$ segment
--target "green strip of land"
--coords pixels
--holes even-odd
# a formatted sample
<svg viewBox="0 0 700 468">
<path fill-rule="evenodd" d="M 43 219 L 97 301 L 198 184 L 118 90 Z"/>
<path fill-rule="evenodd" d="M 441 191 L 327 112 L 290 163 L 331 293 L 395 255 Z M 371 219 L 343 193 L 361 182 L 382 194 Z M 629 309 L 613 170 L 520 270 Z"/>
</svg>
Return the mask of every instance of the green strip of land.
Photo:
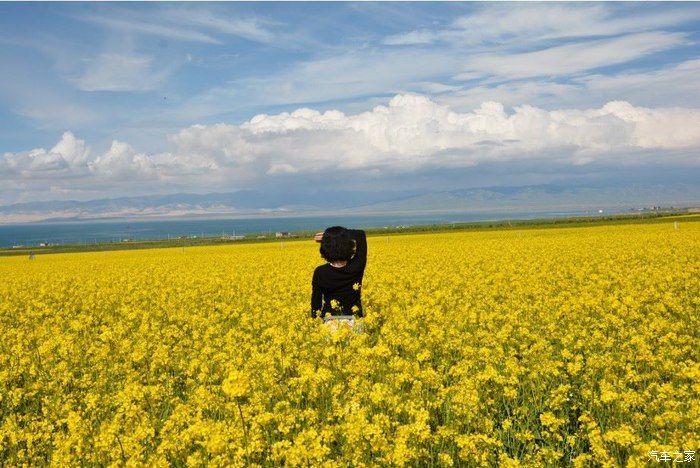
<svg viewBox="0 0 700 468">
<path fill-rule="evenodd" d="M 597 226 L 617 224 L 643 224 L 652 223 L 695 222 L 700 221 L 700 213 L 690 213 L 686 211 L 669 211 L 665 212 L 650 212 L 597 216 L 585 216 L 520 220 L 485 221 L 475 222 L 408 226 L 404 227 L 374 227 L 365 229 L 368 235 L 397 235 L 411 233 L 499 230 L 514 230 L 545 228 Z M 80 252 L 183 247 L 249 243 L 274 242 L 309 238 L 315 233 L 311 231 L 297 231 L 291 233 L 289 237 L 277 238 L 273 235 L 250 234 L 241 239 L 232 240 L 220 237 L 176 238 L 152 240 L 135 240 L 115 242 L 52 245 L 41 247 L 1 248 L 0 256 Z"/>
</svg>

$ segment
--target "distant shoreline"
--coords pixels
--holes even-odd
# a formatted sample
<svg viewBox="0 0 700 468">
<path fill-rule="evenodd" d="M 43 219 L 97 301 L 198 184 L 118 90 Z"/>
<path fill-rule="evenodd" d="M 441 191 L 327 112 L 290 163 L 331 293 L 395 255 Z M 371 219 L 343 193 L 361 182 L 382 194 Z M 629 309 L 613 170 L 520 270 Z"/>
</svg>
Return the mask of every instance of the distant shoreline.
<svg viewBox="0 0 700 468">
<path fill-rule="evenodd" d="M 417 215 L 431 215 L 460 214 L 471 215 L 485 212 L 492 213 L 499 213 L 506 217 L 511 213 L 519 213 L 531 207 L 509 207 L 508 209 L 470 210 L 459 211 L 450 209 L 440 210 L 398 210 L 386 212 L 340 211 L 310 211 L 306 212 L 284 211 L 273 211 L 262 213 L 224 213 L 190 214 L 183 216 L 144 216 L 80 218 L 50 218 L 32 221 L 12 222 L 0 222 L 0 227 L 17 226 L 74 224 L 93 223 L 122 223 L 197 221 L 241 220 L 280 219 L 316 218 L 323 218 L 331 215 L 356 216 L 379 218 L 390 216 Z M 596 210 L 573 208 L 568 206 L 547 208 L 553 213 L 578 213 L 572 216 L 585 216 L 589 213 L 593 214 Z M 624 208 L 603 206 L 604 210 L 611 214 L 620 214 L 632 211 L 628 208 Z M 668 208 L 673 211 L 686 209 L 687 208 Z M 647 209 L 646 212 L 653 212 Z"/>
<path fill-rule="evenodd" d="M 0 221 L 0 227 L 15 226 L 71 224 L 90 223 L 110 223 L 147 222 L 231 220 L 283 219 L 306 218 L 322 218 L 332 215 L 359 216 L 376 218 L 409 215 L 434 215 L 461 214 L 470 215 L 484 213 L 497 213 L 506 217 L 513 214 L 521 214 L 527 211 L 559 213 L 571 213 L 571 216 L 581 216 L 594 215 L 598 208 L 592 210 L 589 203 L 584 206 L 577 206 L 567 205 L 540 207 L 534 208 L 529 205 L 519 205 L 502 208 L 467 209 L 463 210 L 447 209 L 427 209 L 423 210 L 409 209 L 385 211 L 365 211 L 353 209 L 302 211 L 274 210 L 262 212 L 225 213 L 227 212 L 191 213 L 184 215 L 150 215 L 86 217 L 61 217 L 47 218 L 28 221 Z M 657 212 L 647 208 L 643 212 L 628 206 L 618 206 L 601 204 L 599 208 L 612 215 L 631 213 L 648 213 Z M 681 211 L 692 209 L 689 204 L 662 206 L 660 211 Z"/>
<path fill-rule="evenodd" d="M 550 218 L 522 219 L 508 219 L 489 221 L 459 222 L 444 224 L 428 224 L 422 225 L 364 228 L 369 236 L 381 236 L 420 233 L 525 229 L 596 226 L 620 224 L 639 224 L 669 222 L 674 219 L 685 222 L 700 222 L 700 213 L 686 209 L 670 211 L 647 211 L 643 212 L 592 216 L 574 216 Z M 16 256 L 21 255 L 84 252 L 146 249 L 161 248 L 181 248 L 186 247 L 295 241 L 310 239 L 314 232 L 306 230 L 288 232 L 288 236 L 278 238 L 271 234 L 253 233 L 235 239 L 219 236 L 166 238 L 145 240 L 135 240 L 116 242 L 80 243 L 53 245 L 41 247 L 0 248 L 0 256 Z"/>
</svg>

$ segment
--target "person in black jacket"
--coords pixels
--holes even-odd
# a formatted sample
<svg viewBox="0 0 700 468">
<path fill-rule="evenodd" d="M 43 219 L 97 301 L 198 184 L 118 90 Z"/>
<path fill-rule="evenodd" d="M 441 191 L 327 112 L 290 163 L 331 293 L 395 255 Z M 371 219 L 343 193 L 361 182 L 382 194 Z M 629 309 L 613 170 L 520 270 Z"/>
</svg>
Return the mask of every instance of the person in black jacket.
<svg viewBox="0 0 700 468">
<path fill-rule="evenodd" d="M 312 281 L 311 318 L 323 317 L 328 313 L 333 316 L 346 315 L 363 316 L 361 297 L 362 280 L 367 260 L 367 244 L 365 232 L 361 230 L 349 229 L 339 226 L 328 227 L 324 232 L 316 234 L 314 239 L 320 243 L 320 254 L 328 263 L 318 266 L 314 272 Z"/>
</svg>

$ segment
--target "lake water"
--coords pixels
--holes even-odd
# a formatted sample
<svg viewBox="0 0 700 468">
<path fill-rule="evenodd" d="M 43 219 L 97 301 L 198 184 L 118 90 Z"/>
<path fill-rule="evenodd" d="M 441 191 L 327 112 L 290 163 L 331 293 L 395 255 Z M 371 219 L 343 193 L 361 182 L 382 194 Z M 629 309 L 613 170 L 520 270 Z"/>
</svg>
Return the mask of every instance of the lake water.
<svg viewBox="0 0 700 468">
<path fill-rule="evenodd" d="M 10 247 L 14 245 L 35 246 L 41 243 L 61 244 L 72 243 L 90 243 L 116 241 L 125 239 L 140 240 L 187 236 L 201 236 L 240 235 L 258 233 L 265 234 L 280 231 L 320 231 L 331 225 L 341 225 L 357 228 L 407 226 L 510 219 L 555 218 L 575 215 L 592 214 L 589 212 L 552 212 L 541 212 L 471 213 L 376 215 L 320 215 L 316 216 L 251 218 L 241 219 L 189 219 L 132 221 L 128 220 L 89 222 L 37 223 L 0 225 L 0 247 Z"/>
</svg>

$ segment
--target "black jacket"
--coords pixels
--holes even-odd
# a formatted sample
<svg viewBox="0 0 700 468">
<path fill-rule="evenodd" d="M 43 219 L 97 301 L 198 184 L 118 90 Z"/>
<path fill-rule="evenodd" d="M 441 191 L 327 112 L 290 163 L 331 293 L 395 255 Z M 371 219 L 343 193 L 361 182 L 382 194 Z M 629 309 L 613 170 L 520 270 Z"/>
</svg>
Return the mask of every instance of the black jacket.
<svg viewBox="0 0 700 468">
<path fill-rule="evenodd" d="M 361 230 L 348 229 L 350 236 L 355 240 L 356 246 L 354 255 L 344 267 L 338 268 L 332 266 L 328 263 L 319 266 L 315 269 L 312 280 L 311 317 L 314 318 L 319 315 L 323 316 L 327 313 L 334 315 L 355 315 L 359 317 L 363 316 L 361 297 L 362 280 L 367 260 L 367 245 L 365 232 Z"/>
</svg>

